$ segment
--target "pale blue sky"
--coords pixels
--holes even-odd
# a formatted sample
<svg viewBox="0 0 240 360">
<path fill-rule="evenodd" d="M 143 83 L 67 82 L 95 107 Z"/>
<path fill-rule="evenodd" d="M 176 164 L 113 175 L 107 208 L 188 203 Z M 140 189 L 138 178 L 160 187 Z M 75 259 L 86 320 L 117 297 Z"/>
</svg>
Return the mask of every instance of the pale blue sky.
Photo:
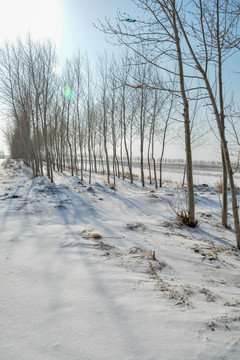
<svg viewBox="0 0 240 360">
<path fill-rule="evenodd" d="M 105 16 L 106 17 L 114 21 L 117 13 L 117 8 L 124 12 L 132 14 L 134 12 L 132 16 L 136 15 L 137 10 L 130 0 L 59 0 L 61 10 L 62 24 L 60 34 L 57 38 L 58 47 L 61 54 L 67 54 L 71 55 L 71 52 L 79 49 L 83 52 L 87 51 L 89 56 L 95 56 L 96 52 L 100 52 L 104 49 L 111 51 L 117 51 L 113 46 L 106 43 L 105 39 L 105 35 L 101 32 L 94 28 L 93 23 L 97 23 L 98 18 L 104 21 Z"/>
</svg>

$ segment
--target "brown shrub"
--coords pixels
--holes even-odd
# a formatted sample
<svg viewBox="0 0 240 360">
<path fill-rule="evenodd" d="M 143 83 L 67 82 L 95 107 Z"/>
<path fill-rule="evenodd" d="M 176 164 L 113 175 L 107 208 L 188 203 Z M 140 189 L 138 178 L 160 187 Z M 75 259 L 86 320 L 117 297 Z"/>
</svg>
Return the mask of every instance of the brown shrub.
<svg viewBox="0 0 240 360">
<path fill-rule="evenodd" d="M 100 239 L 103 237 L 101 235 L 97 233 L 93 233 L 93 235 L 92 233 L 90 237 L 96 239 Z"/>
</svg>

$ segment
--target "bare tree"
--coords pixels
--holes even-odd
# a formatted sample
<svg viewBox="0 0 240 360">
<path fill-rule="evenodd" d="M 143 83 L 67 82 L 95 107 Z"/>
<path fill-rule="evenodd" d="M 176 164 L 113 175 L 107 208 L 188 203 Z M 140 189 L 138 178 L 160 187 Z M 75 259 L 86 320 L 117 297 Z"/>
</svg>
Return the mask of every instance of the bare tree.
<svg viewBox="0 0 240 360">
<path fill-rule="evenodd" d="M 106 52 L 103 57 L 99 57 L 98 62 L 99 83 L 100 101 L 102 113 L 103 125 L 103 136 L 104 150 L 107 169 L 107 180 L 109 184 L 110 182 L 110 167 L 109 163 L 108 146 L 108 139 L 109 133 L 108 135 L 109 125 L 109 119 L 108 106 L 107 106 L 109 98 L 109 94 L 108 92 L 110 87 L 109 84 L 109 76 L 110 78 L 109 70 L 109 66 L 107 57 Z"/>
<path fill-rule="evenodd" d="M 162 139 L 162 148 L 160 157 L 159 168 L 160 177 L 159 182 L 159 186 L 162 187 L 163 180 L 162 177 L 162 169 L 164 153 L 167 140 L 167 132 L 169 125 L 170 120 L 173 107 L 174 98 L 174 94 L 171 94 L 170 100 L 169 107 L 167 111 L 167 114 L 164 120 L 163 120 Z"/>
<path fill-rule="evenodd" d="M 108 21 L 104 24 L 100 23 L 100 29 L 106 33 L 114 34 L 120 43 L 127 46 L 140 56 L 144 61 L 172 74 L 176 74 L 179 80 L 179 91 L 183 105 L 183 113 L 185 136 L 186 163 L 187 167 L 188 210 L 188 222 L 189 226 L 196 226 L 195 215 L 195 206 L 192 167 L 191 136 L 190 128 L 189 104 L 185 81 L 184 65 L 181 46 L 179 26 L 175 9 L 175 0 L 159 0 L 155 1 L 151 0 L 136 0 L 135 3 L 146 12 L 151 15 L 151 19 L 146 21 L 139 21 L 135 23 L 134 27 L 130 28 L 121 21 L 122 17 L 119 13 L 119 20 L 115 27 Z M 167 65 L 170 59 L 177 62 L 179 70 L 175 73 L 173 66 L 162 65 L 165 60 Z M 144 48 L 144 52 L 140 50 Z M 142 46 L 139 48 L 139 43 Z M 143 177 L 142 171 L 141 176 Z"/>
<path fill-rule="evenodd" d="M 222 2 L 222 7 L 219 0 L 211 2 L 211 9 L 214 13 L 216 17 L 210 17 L 211 21 L 209 24 L 209 19 L 207 15 L 208 3 L 198 0 L 197 5 L 200 28 L 199 33 L 203 41 L 205 52 L 205 57 L 199 58 L 197 53 L 194 49 L 193 43 L 191 39 L 177 9 L 174 10 L 183 35 L 195 65 L 203 80 L 208 94 L 215 117 L 218 128 L 221 141 L 221 147 L 228 174 L 232 198 L 232 206 L 234 223 L 237 245 L 240 249 L 240 232 L 238 211 L 238 207 L 234 182 L 233 173 L 228 146 L 225 134 L 224 111 L 222 83 L 222 74 L 223 50 L 225 50 L 225 58 L 229 57 L 232 51 L 234 52 L 239 42 L 239 38 L 234 32 L 238 30 L 237 26 L 239 17 L 239 9 L 235 7 L 236 2 L 226 1 Z M 218 71 L 217 81 L 218 85 L 219 107 L 218 106 L 218 100 L 213 91 L 213 86 L 211 86 L 211 78 L 209 72 L 209 63 L 211 58 L 216 59 Z M 226 217 L 223 213 L 223 223 L 225 225 Z M 207 41 L 210 37 L 210 45 Z M 214 50 L 218 52 L 214 56 Z M 223 201 L 226 202 L 226 194 Z"/>
</svg>

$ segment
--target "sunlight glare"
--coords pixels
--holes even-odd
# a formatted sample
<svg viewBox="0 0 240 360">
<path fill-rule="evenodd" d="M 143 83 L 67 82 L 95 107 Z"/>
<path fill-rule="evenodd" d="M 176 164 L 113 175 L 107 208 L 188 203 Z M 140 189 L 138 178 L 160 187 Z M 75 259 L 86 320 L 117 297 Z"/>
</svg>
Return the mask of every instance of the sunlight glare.
<svg viewBox="0 0 240 360">
<path fill-rule="evenodd" d="M 55 39 L 58 35 L 61 24 L 61 8 L 58 0 L 43 0 L 39 1 L 27 0 L 9 0 L 4 3 L 0 16 L 0 44 L 7 40 L 14 40 L 16 37 L 25 38 L 28 32 L 29 32 L 34 39 L 41 40 L 45 38 Z"/>
</svg>

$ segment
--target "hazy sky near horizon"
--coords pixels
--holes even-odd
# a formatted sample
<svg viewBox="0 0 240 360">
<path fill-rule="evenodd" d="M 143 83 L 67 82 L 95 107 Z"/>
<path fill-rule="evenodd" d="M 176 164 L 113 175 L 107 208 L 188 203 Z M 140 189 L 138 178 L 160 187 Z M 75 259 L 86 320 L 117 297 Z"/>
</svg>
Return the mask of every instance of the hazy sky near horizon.
<svg viewBox="0 0 240 360">
<path fill-rule="evenodd" d="M 25 38 L 29 31 L 33 39 L 38 40 L 48 38 L 52 39 L 56 44 L 59 57 L 62 63 L 66 57 L 70 57 L 79 50 L 83 53 L 87 52 L 90 59 L 96 57 L 97 53 L 101 53 L 104 49 L 111 53 L 115 53 L 119 51 L 119 47 L 115 47 L 105 41 L 105 35 L 94 27 L 93 23 L 98 24 L 98 18 L 104 22 L 105 17 L 109 19 L 114 23 L 118 10 L 130 17 L 135 18 L 141 13 L 132 2 L 131 0 L 0 0 L 1 9 L 0 16 L 0 47 L 5 41 L 17 39 L 15 37 Z M 218 145 L 214 147 L 210 144 L 206 144 L 203 148 L 194 151 L 193 157 L 196 159 L 215 159 L 219 156 L 219 152 L 213 149 L 218 149 Z M 183 146 L 177 148 L 173 144 L 167 148 L 167 157 L 184 158 L 184 150 Z M 1 130 L 6 122 L 2 117 L 0 112 L 0 149 L 8 152 Z M 237 67 L 233 67 L 233 71 L 236 71 Z"/>
</svg>

